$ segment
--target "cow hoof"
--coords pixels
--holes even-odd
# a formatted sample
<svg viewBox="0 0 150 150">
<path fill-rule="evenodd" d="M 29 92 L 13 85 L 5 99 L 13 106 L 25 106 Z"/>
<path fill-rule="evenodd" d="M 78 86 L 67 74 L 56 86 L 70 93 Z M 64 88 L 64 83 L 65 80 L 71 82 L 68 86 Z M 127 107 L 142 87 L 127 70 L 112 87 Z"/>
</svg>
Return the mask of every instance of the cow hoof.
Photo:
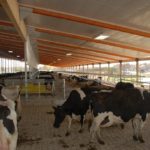
<svg viewBox="0 0 150 150">
<path fill-rule="evenodd" d="M 93 143 L 89 143 L 88 148 L 88 150 L 97 150 L 96 145 L 92 142 Z"/>
<path fill-rule="evenodd" d="M 120 124 L 121 129 L 124 129 L 125 127 L 125 125 L 124 124 Z"/>
<path fill-rule="evenodd" d="M 83 129 L 82 131 L 81 129 L 77 132 L 82 133 L 83 133 Z"/>
<path fill-rule="evenodd" d="M 69 136 L 70 134 L 70 132 L 66 132 L 65 136 Z"/>
<path fill-rule="evenodd" d="M 94 143 L 94 141 L 90 141 L 89 144 L 90 145 Z"/>
<path fill-rule="evenodd" d="M 105 142 L 99 139 L 98 138 L 98 143 L 102 145 L 105 145 Z"/>
<path fill-rule="evenodd" d="M 140 144 L 141 143 L 145 143 L 145 142 L 142 137 L 139 137 Z"/>
<path fill-rule="evenodd" d="M 18 122 L 20 122 L 22 118 L 20 115 L 17 119 Z"/>
<path fill-rule="evenodd" d="M 133 139 L 134 141 L 138 141 L 138 139 L 134 134 Z"/>
</svg>

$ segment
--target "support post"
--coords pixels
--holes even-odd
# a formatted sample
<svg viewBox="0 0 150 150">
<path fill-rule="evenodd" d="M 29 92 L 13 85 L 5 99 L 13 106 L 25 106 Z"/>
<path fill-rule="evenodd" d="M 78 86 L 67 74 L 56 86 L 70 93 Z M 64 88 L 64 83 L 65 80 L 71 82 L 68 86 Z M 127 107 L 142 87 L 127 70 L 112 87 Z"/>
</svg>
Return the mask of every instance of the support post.
<svg viewBox="0 0 150 150">
<path fill-rule="evenodd" d="M 139 81 L 139 61 L 137 57 L 136 62 L 136 83 L 140 82 Z"/>
<path fill-rule="evenodd" d="M 92 65 L 92 72 L 95 73 L 94 68 L 94 62 Z M 95 76 L 93 73 L 93 78 L 94 80 L 94 76 Z"/>
<path fill-rule="evenodd" d="M 119 69 L 120 73 L 119 72 L 120 83 L 122 80 L 122 61 L 121 60 L 119 61 L 120 65 L 120 71 Z"/>
<path fill-rule="evenodd" d="M 101 63 L 99 63 L 99 73 L 101 77 Z"/>
<path fill-rule="evenodd" d="M 28 86 L 28 80 L 27 67 L 27 45 L 28 47 L 27 43 L 28 44 L 26 40 L 24 47 L 24 54 L 25 68 L 25 99 L 28 99 L 28 88 L 27 90 Z"/>
<path fill-rule="evenodd" d="M 80 72 L 80 65 L 78 65 L 78 72 Z"/>
<path fill-rule="evenodd" d="M 83 74 L 85 70 L 84 65 L 81 66 L 83 66 Z"/>
<path fill-rule="evenodd" d="M 108 70 L 107 75 L 108 73 L 107 81 L 109 81 L 110 75 L 110 62 L 108 62 Z"/>
<path fill-rule="evenodd" d="M 7 65 L 6 67 L 6 57 L 5 60 L 5 75 L 7 71 L 6 69 Z"/>
<path fill-rule="evenodd" d="M 65 92 L 66 94 L 66 90 L 65 87 L 66 89 L 65 83 L 65 79 L 63 79 L 63 86 L 64 96 L 64 100 L 66 99 L 66 95 Z"/>
</svg>

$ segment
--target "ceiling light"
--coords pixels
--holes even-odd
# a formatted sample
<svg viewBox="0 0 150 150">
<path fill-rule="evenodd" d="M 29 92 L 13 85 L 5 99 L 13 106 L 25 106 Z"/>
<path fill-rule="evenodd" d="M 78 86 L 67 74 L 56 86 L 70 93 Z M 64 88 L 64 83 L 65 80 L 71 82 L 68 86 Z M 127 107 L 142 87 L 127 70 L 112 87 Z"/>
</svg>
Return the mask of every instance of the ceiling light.
<svg viewBox="0 0 150 150">
<path fill-rule="evenodd" d="M 68 53 L 65 55 L 70 56 L 72 55 L 72 53 Z"/>
<path fill-rule="evenodd" d="M 17 59 L 18 58 L 21 56 L 17 55 Z"/>
<path fill-rule="evenodd" d="M 62 59 L 57 59 L 59 61 Z"/>
<path fill-rule="evenodd" d="M 7 52 L 12 53 L 14 52 L 10 50 Z"/>
<path fill-rule="evenodd" d="M 98 36 L 94 39 L 101 40 L 103 40 L 108 38 L 110 36 L 108 35 L 102 35 L 102 34 Z"/>
</svg>

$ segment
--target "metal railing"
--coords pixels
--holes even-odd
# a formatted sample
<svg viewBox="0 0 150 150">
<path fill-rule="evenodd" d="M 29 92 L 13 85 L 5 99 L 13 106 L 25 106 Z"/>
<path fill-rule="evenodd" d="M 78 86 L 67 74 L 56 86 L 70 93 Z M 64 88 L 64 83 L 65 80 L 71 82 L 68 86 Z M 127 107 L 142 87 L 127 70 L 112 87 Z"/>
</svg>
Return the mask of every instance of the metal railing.
<svg viewBox="0 0 150 150">
<path fill-rule="evenodd" d="M 136 81 L 136 75 L 122 75 L 120 80 L 120 75 L 118 74 L 103 74 L 97 73 L 81 72 L 75 72 L 61 71 L 59 72 L 67 75 L 78 75 L 76 76 L 89 75 L 87 76 L 91 79 L 96 79 L 96 78 L 101 76 L 102 78 L 102 82 L 108 84 L 112 85 L 113 87 L 117 82 L 121 81 L 126 82 L 130 82 L 134 84 L 139 87 L 144 86 L 144 88 L 148 89 L 149 91 L 150 89 L 150 82 L 145 82 L 140 80 L 142 79 L 147 77 L 146 76 L 138 76 L 139 80 L 140 81 Z M 150 78 L 148 75 L 147 78 L 149 78 L 150 80 Z"/>
<path fill-rule="evenodd" d="M 13 85 L 11 86 L 17 85 L 21 85 L 22 87 L 21 94 L 28 94 L 26 95 L 35 94 L 39 94 L 37 95 L 41 96 L 41 94 L 51 94 L 53 97 L 55 94 L 55 81 L 53 80 L 51 85 L 48 88 L 46 84 L 45 86 L 45 80 L 43 79 L 33 79 L 35 80 L 28 79 L 28 81 L 27 86 L 25 86 L 24 82 L 25 84 L 24 80 L 20 79 L 5 79 L 4 82 L 7 85 Z"/>
</svg>

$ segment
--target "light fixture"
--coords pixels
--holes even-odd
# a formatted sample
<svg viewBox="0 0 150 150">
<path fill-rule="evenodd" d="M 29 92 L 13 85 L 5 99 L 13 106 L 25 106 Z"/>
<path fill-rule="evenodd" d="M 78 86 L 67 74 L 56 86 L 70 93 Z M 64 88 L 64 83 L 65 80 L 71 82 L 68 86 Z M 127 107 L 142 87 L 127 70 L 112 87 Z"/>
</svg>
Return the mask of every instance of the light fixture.
<svg viewBox="0 0 150 150">
<path fill-rule="evenodd" d="M 18 55 L 15 57 L 19 58 L 21 56 Z"/>
<path fill-rule="evenodd" d="M 66 56 L 71 56 L 73 54 L 71 53 L 67 53 Z"/>
<path fill-rule="evenodd" d="M 62 60 L 58 58 L 57 60 L 59 61 Z"/>
<path fill-rule="evenodd" d="M 110 36 L 108 35 L 102 35 L 102 34 L 98 36 L 94 39 L 101 40 L 103 40 L 108 38 Z"/>
<path fill-rule="evenodd" d="M 12 53 L 14 52 L 10 50 L 7 52 Z"/>
</svg>

